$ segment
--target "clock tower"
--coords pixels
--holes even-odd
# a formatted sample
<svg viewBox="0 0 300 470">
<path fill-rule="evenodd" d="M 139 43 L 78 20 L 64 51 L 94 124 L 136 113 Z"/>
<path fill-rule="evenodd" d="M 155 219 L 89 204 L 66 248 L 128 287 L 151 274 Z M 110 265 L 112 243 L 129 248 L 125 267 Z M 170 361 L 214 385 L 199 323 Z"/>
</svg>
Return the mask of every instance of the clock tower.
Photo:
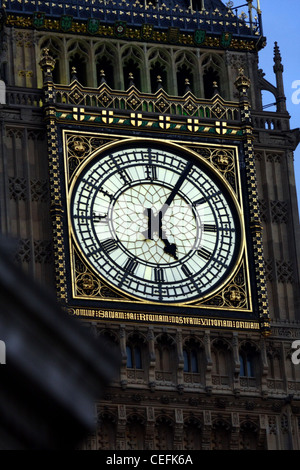
<svg viewBox="0 0 300 470">
<path fill-rule="evenodd" d="M 1 12 L 1 76 L 7 90 L 1 107 L 1 231 L 19 239 L 16 261 L 44 284 L 50 285 L 63 309 L 121 353 L 121 367 L 104 398 L 95 403 L 96 431 L 82 443 L 82 448 L 111 450 L 300 449 L 299 368 L 293 361 L 293 342 L 299 335 L 299 223 L 294 183 L 293 154 L 299 139 L 299 130 L 290 130 L 283 85 L 283 68 L 278 44 L 274 50 L 276 86 L 267 81 L 258 66 L 258 53 L 265 45 L 260 4 L 251 0 L 241 7 L 215 0 L 193 1 L 101 0 L 47 2 L 4 0 Z M 265 111 L 262 102 L 263 89 L 273 93 L 277 108 L 276 112 Z"/>
</svg>

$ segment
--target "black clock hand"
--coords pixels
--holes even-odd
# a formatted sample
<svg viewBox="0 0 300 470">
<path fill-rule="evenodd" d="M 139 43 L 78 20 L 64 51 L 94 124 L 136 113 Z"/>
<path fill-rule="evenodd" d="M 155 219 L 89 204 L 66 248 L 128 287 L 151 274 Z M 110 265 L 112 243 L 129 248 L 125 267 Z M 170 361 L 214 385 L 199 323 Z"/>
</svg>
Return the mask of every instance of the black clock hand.
<svg viewBox="0 0 300 470">
<path fill-rule="evenodd" d="M 188 162 L 185 167 L 184 170 L 180 176 L 162 208 L 158 213 L 159 223 L 159 237 L 165 245 L 164 252 L 168 254 L 173 257 L 177 260 L 178 259 L 177 252 L 177 247 L 175 243 L 171 244 L 167 239 L 163 233 L 162 228 L 162 219 L 166 212 L 168 208 L 171 204 L 176 196 L 179 190 L 186 178 L 193 164 L 192 162 Z"/>
<path fill-rule="evenodd" d="M 188 162 L 174 187 L 171 192 L 162 208 L 162 209 L 158 212 L 162 214 L 162 218 L 164 216 L 168 208 L 171 204 L 176 196 L 179 190 L 186 178 L 193 164 L 192 162 Z"/>
<path fill-rule="evenodd" d="M 171 256 L 176 260 L 178 259 L 177 252 L 177 247 L 175 243 L 170 243 L 167 238 L 164 231 L 162 229 L 162 214 L 161 211 L 158 215 L 159 223 L 159 237 L 165 245 L 164 250 L 165 253 L 170 255 Z"/>
<path fill-rule="evenodd" d="M 172 244 L 168 241 L 167 237 L 162 229 L 162 214 L 160 213 L 156 216 L 154 216 L 152 209 L 145 209 L 144 213 L 148 218 L 148 226 L 147 230 L 143 232 L 144 237 L 149 240 L 153 240 L 153 232 L 156 231 L 158 232 L 158 237 L 161 239 L 165 246 L 163 251 L 173 257 L 176 261 L 178 258 L 176 254 L 177 250 L 176 244 L 172 243 Z M 157 224 L 157 218 L 158 220 L 158 227 Z"/>
<path fill-rule="evenodd" d="M 192 162 L 188 162 L 167 199 L 165 203 L 162 207 L 157 216 L 154 216 L 152 209 L 145 209 L 145 214 L 148 218 L 148 228 L 146 232 L 142 232 L 146 239 L 152 239 L 153 231 L 153 226 L 157 228 L 157 218 L 158 220 L 158 235 L 165 245 L 164 252 L 168 254 L 176 259 L 178 259 L 176 252 L 177 252 L 177 248 L 176 244 L 172 244 L 169 242 L 162 229 L 162 219 L 171 204 L 176 196 L 179 190 L 186 178 L 193 164 Z"/>
</svg>

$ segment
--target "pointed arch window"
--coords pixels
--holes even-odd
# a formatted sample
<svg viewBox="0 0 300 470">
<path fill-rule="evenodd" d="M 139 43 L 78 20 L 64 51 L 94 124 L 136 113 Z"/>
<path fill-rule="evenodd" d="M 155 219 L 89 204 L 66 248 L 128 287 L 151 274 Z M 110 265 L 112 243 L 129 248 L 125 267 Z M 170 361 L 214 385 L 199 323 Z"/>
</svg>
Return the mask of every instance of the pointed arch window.
<svg viewBox="0 0 300 470">
<path fill-rule="evenodd" d="M 142 71 L 143 57 L 143 53 L 141 49 L 137 47 L 130 47 L 125 48 L 122 53 L 123 75 L 124 83 L 124 87 L 126 91 L 133 83 L 137 89 L 142 91 L 143 87 L 141 69 Z"/>
<path fill-rule="evenodd" d="M 211 99 L 213 96 L 215 88 L 215 83 L 218 89 L 220 85 L 220 78 L 218 72 L 211 67 L 209 67 L 209 68 L 205 70 L 203 78 L 204 90 L 204 94 L 206 99 Z"/>
<path fill-rule="evenodd" d="M 257 369 L 258 369 L 257 365 L 258 353 L 253 345 L 249 343 L 246 343 L 241 346 L 239 355 L 240 363 L 240 375 L 241 377 L 245 377 L 254 378 L 257 374 Z"/>
<path fill-rule="evenodd" d="M 157 63 L 154 63 L 150 71 L 151 88 L 151 92 L 154 93 L 160 88 L 167 90 L 167 74 L 165 66 L 159 63 L 159 62 L 155 62 Z"/>
<path fill-rule="evenodd" d="M 270 347 L 267 355 L 268 359 L 269 373 L 268 382 L 268 386 L 273 389 L 284 389 L 284 382 L 283 377 L 284 377 L 282 361 L 282 357 L 280 349 L 275 349 Z"/>
<path fill-rule="evenodd" d="M 198 373 L 199 372 L 198 351 L 194 348 L 188 345 L 186 346 L 185 346 L 183 350 L 184 364 L 184 372 Z"/>
<path fill-rule="evenodd" d="M 175 370 L 174 365 L 176 358 L 176 354 L 175 343 L 172 337 L 166 334 L 158 336 L 155 346 L 156 364 L 156 379 L 159 381 L 171 381 L 175 379 Z"/>
<path fill-rule="evenodd" d="M 123 69 L 124 77 L 125 90 L 127 90 L 133 83 L 137 89 L 141 91 L 141 82 L 140 71 L 139 67 L 137 63 L 135 63 L 133 59 L 129 59 L 124 65 Z"/>
<path fill-rule="evenodd" d="M 88 86 L 88 61 L 89 63 L 88 47 L 87 45 L 78 41 L 70 44 L 68 48 L 69 68 L 69 75 L 71 80 L 75 70 L 76 72 L 76 76 L 79 83 L 84 86 Z"/>
<path fill-rule="evenodd" d="M 203 346 L 200 341 L 196 338 L 190 338 L 185 341 L 183 348 L 183 357 L 184 361 L 183 365 L 184 379 L 185 384 L 198 384 L 198 386 L 204 386 L 205 380 L 205 372 L 204 368 L 200 365 L 205 363 L 204 352 Z"/>
<path fill-rule="evenodd" d="M 149 354 L 147 354 L 147 349 L 146 342 L 144 337 L 138 333 L 132 333 L 128 338 L 126 346 L 126 360 L 127 378 L 130 382 L 135 383 L 137 382 L 142 383 L 146 383 L 148 375 L 149 363 Z"/>
<path fill-rule="evenodd" d="M 252 354 L 248 352 L 242 352 L 240 355 L 240 376 L 245 377 L 253 377 L 255 376 L 254 371 L 254 359 Z"/>
<path fill-rule="evenodd" d="M 188 90 L 189 88 L 192 92 L 193 90 L 193 74 L 191 70 L 184 64 L 177 69 L 177 78 L 178 96 L 183 96 Z"/>
<path fill-rule="evenodd" d="M 40 48 L 42 52 L 45 48 L 49 50 L 49 55 L 55 59 L 55 66 L 52 72 L 53 79 L 54 83 L 61 84 L 66 83 L 66 79 L 63 75 L 62 70 L 62 53 L 63 47 L 62 43 L 51 37 L 49 37 L 44 39 L 41 43 Z"/>
<path fill-rule="evenodd" d="M 202 60 L 202 76 L 204 97 L 207 99 L 211 99 L 213 97 L 216 86 L 219 90 L 221 96 L 226 97 L 228 91 L 226 88 L 226 80 L 224 79 L 225 73 L 224 65 L 224 61 L 221 57 L 216 54 L 211 54 L 207 55 L 205 54 Z"/>
<path fill-rule="evenodd" d="M 105 81 L 110 88 L 114 88 L 114 68 L 112 63 L 110 59 L 109 59 L 105 56 L 104 56 L 97 58 L 96 63 L 97 85 L 100 86 L 102 77 L 105 78 Z"/>
<path fill-rule="evenodd" d="M 258 381 L 260 368 L 259 359 L 259 353 L 255 345 L 248 342 L 241 345 L 239 356 L 240 364 L 240 382 L 241 386 L 246 387 L 254 387 L 258 385 Z"/>
<path fill-rule="evenodd" d="M 177 90 L 178 96 L 183 96 L 187 91 L 191 91 L 195 93 L 194 85 L 195 79 L 196 67 L 195 56 L 187 52 L 181 52 L 176 54 L 175 59 Z"/>
<path fill-rule="evenodd" d="M 150 72 L 151 92 L 154 93 L 157 91 L 158 87 L 164 89 L 169 94 L 172 87 L 171 85 L 173 81 L 171 72 L 171 68 L 170 64 L 171 62 L 171 58 L 169 54 L 164 50 L 158 49 L 157 48 L 151 50 L 149 54 L 149 66 Z"/>
<path fill-rule="evenodd" d="M 127 345 L 126 349 L 127 355 L 127 368 L 142 369 L 142 354 L 141 347 L 138 345 Z"/>
<path fill-rule="evenodd" d="M 194 11 L 198 10 L 200 11 L 204 9 L 204 0 L 192 0 L 192 7 Z M 190 3 L 188 0 L 188 7 Z"/>
<path fill-rule="evenodd" d="M 228 343 L 220 339 L 215 341 L 212 346 L 212 378 L 214 385 L 224 387 L 228 387 L 231 382 L 231 377 L 232 351 L 229 346 Z"/>
<path fill-rule="evenodd" d="M 84 58 L 79 53 L 75 53 L 71 58 L 69 62 L 69 73 L 71 78 L 74 73 L 74 70 L 76 75 L 76 76 L 79 83 L 84 86 L 87 86 L 87 79 L 86 62 Z"/>
</svg>

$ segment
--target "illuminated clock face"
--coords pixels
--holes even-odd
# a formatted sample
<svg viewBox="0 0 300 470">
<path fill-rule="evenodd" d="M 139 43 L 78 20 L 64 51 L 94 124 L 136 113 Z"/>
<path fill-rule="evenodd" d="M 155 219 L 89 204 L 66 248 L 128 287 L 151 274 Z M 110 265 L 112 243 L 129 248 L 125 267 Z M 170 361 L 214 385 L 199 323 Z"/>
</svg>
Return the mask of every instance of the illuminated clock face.
<svg viewBox="0 0 300 470">
<path fill-rule="evenodd" d="M 106 283 L 134 298 L 162 303 L 180 303 L 191 302 L 208 294 L 218 288 L 230 274 L 240 249 L 240 223 L 237 209 L 228 190 L 210 169 L 198 159 L 176 149 L 159 147 L 154 144 L 113 148 L 90 158 L 77 174 L 71 192 L 70 215 L 72 222 L 73 235 L 82 254 L 88 263 Z"/>
</svg>

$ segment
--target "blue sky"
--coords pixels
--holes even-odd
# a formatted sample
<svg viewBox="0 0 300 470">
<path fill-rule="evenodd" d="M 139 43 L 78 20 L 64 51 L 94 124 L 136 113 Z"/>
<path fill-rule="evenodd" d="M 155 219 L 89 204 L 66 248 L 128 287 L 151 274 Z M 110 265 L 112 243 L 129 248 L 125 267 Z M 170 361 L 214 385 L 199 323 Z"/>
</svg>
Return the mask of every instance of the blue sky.
<svg viewBox="0 0 300 470">
<path fill-rule="evenodd" d="M 260 59 L 259 64 L 266 74 L 265 78 L 272 83 L 276 85 L 273 69 L 273 55 L 274 42 L 277 41 L 281 52 L 282 60 L 284 67 L 284 76 L 285 92 L 287 100 L 287 109 L 291 116 L 291 129 L 300 128 L 300 104 L 293 103 L 296 94 L 297 101 L 299 101 L 300 95 L 297 91 L 300 87 L 300 0 L 261 0 L 261 6 L 264 34 L 267 39 L 267 45 L 260 53 Z M 295 172 L 298 201 L 300 207 L 300 143 L 295 153 Z M 293 84 L 298 87 L 293 89 Z M 254 0 L 254 4 L 256 5 L 256 0 Z"/>
<path fill-rule="evenodd" d="M 266 73 L 265 78 L 274 85 L 276 84 L 275 77 L 273 70 L 274 43 L 277 41 L 281 52 L 282 60 L 284 67 L 284 80 L 288 111 L 291 116 L 291 129 L 300 128 L 300 104 L 293 103 L 292 98 L 295 93 L 300 87 L 300 0 L 260 0 L 260 4 L 262 12 L 263 28 L 264 35 L 267 39 L 267 46 L 259 53 L 259 66 Z M 300 143 L 295 153 L 295 174 L 299 208 L 300 206 Z M 247 3 L 243 0 L 234 0 L 234 7 Z M 298 81 L 297 89 L 292 87 L 295 81 Z M 257 6 L 257 0 L 253 0 L 253 4 Z M 297 95 L 298 101 L 300 98 L 300 91 Z M 247 6 L 244 10 L 247 11 Z"/>
</svg>

